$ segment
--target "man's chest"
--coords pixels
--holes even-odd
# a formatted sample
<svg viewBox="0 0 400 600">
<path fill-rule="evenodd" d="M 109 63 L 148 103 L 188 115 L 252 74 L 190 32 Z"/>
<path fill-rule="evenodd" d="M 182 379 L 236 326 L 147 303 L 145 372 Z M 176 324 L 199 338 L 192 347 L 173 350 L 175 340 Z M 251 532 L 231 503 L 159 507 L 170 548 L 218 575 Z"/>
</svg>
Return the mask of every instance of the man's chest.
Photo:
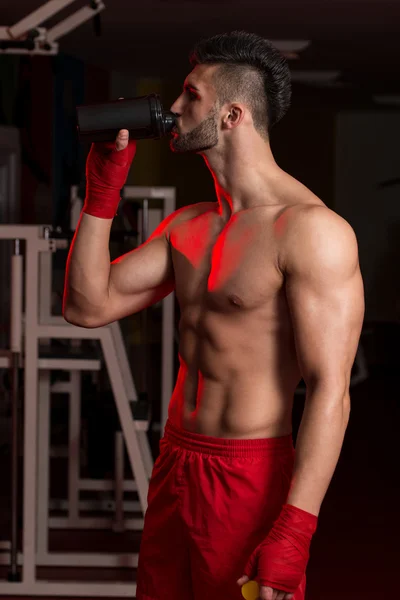
<svg viewBox="0 0 400 600">
<path fill-rule="evenodd" d="M 206 214 L 181 225 L 170 234 L 172 258 L 175 276 L 175 288 L 180 307 L 204 301 L 216 308 L 224 309 L 234 305 L 250 309 L 270 301 L 282 286 L 283 279 L 277 267 L 277 246 L 272 223 L 263 219 L 258 221 L 254 218 L 232 218 L 225 226 Z"/>
</svg>

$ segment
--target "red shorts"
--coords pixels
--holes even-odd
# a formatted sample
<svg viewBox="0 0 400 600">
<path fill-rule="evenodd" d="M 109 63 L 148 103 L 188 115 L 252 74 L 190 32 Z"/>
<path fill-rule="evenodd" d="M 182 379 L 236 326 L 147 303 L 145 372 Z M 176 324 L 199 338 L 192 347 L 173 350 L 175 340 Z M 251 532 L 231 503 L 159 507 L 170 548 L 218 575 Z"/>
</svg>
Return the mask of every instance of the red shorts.
<svg viewBox="0 0 400 600">
<path fill-rule="evenodd" d="M 242 600 L 241 589 L 235 582 L 243 575 L 244 568 L 252 552 L 265 537 L 287 499 L 294 462 L 294 449 L 291 435 L 279 438 L 235 440 L 210 437 L 179 430 L 168 421 L 160 447 L 160 455 L 155 463 L 148 493 L 148 504 L 141 543 L 137 579 L 137 600 Z M 305 577 L 294 596 L 294 600 L 304 600 Z"/>
</svg>

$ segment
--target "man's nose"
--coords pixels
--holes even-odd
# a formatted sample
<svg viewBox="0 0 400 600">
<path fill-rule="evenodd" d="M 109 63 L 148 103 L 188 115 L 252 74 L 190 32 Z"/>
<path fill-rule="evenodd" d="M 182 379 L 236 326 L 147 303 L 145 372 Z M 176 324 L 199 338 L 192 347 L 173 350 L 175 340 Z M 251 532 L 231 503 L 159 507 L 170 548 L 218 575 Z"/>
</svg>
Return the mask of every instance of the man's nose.
<svg viewBox="0 0 400 600">
<path fill-rule="evenodd" d="M 174 113 L 178 116 L 182 115 L 183 109 L 181 100 L 181 96 L 177 98 L 173 104 L 170 109 L 170 111 Z"/>
</svg>

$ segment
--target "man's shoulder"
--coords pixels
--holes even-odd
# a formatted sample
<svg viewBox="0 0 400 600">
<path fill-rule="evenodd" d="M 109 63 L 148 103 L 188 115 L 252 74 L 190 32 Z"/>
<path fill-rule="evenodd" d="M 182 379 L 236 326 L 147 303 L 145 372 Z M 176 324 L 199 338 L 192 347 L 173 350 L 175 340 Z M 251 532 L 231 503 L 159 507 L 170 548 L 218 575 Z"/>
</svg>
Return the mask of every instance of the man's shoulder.
<svg viewBox="0 0 400 600">
<path fill-rule="evenodd" d="M 340 229 L 345 230 L 352 230 L 350 224 L 341 216 L 322 202 L 322 201 L 315 197 L 301 202 L 288 204 L 281 212 L 278 218 L 285 222 L 284 232 L 289 236 L 307 235 L 311 232 L 316 230 L 322 232 L 332 227 L 339 231 Z"/>
<path fill-rule="evenodd" d="M 201 202 L 185 206 L 175 211 L 176 221 L 179 221 L 180 219 L 185 220 L 198 216 L 207 212 L 213 211 L 217 211 L 217 202 Z"/>
<path fill-rule="evenodd" d="M 169 237 L 170 233 L 176 228 L 181 225 L 203 214 L 216 211 L 217 207 L 217 202 L 201 202 L 182 207 L 173 212 L 168 221 L 168 224 L 166 229 Z"/>
<path fill-rule="evenodd" d="M 305 263 L 307 259 L 311 262 L 318 260 L 322 262 L 341 260 L 346 256 L 349 258 L 357 256 L 357 242 L 354 230 L 344 218 L 321 202 L 306 202 L 289 206 L 278 219 L 283 219 L 280 229 L 283 233 L 281 242 L 280 263 L 285 269 L 301 260 Z"/>
</svg>

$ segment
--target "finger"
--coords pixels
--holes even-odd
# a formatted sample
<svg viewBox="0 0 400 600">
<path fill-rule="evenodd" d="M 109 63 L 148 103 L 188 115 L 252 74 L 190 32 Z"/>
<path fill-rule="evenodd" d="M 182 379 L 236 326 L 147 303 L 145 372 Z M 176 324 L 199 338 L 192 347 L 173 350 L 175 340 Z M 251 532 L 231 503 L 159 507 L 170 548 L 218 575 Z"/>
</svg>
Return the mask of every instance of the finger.
<svg viewBox="0 0 400 600">
<path fill-rule="evenodd" d="M 121 129 L 118 133 L 115 144 L 116 150 L 119 151 L 124 149 L 128 146 L 129 138 L 129 131 L 125 129 Z"/>
<path fill-rule="evenodd" d="M 246 576 L 242 576 L 237 582 L 238 585 L 241 586 L 248 582 L 249 580 L 250 579 Z"/>
<path fill-rule="evenodd" d="M 292 600 L 294 596 L 294 594 L 286 594 L 283 598 L 283 600 Z"/>
<path fill-rule="evenodd" d="M 278 592 L 276 599 L 277 600 L 285 600 L 286 594 L 285 592 Z"/>
<path fill-rule="evenodd" d="M 261 586 L 260 589 L 260 600 L 276 600 L 276 593 L 274 596 L 274 591 L 271 587 Z"/>
</svg>

